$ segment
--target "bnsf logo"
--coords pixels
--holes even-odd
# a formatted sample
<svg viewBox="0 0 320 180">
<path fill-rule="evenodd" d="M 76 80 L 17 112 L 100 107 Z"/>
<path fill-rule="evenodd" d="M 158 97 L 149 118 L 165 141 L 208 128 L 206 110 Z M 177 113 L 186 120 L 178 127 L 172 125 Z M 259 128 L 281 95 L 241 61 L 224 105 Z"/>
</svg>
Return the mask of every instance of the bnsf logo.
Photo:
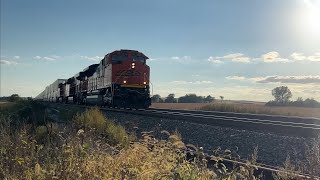
<svg viewBox="0 0 320 180">
<path fill-rule="evenodd" d="M 115 75 L 116 76 L 140 76 L 141 74 L 141 72 L 133 70 L 122 70 L 118 71 Z"/>
</svg>

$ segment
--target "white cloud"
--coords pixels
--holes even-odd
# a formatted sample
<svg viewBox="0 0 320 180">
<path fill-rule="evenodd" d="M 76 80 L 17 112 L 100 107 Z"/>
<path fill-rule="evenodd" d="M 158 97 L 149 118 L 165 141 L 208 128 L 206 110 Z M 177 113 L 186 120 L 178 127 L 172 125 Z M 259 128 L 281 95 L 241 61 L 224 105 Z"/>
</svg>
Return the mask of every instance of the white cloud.
<svg viewBox="0 0 320 180">
<path fill-rule="evenodd" d="M 177 57 L 179 56 L 174 56 L 169 59 L 173 60 L 174 62 L 186 64 L 194 62 L 194 60 L 190 57 L 192 56 L 185 56 Z"/>
<path fill-rule="evenodd" d="M 155 58 L 149 58 L 148 61 L 157 61 L 159 59 Z"/>
<path fill-rule="evenodd" d="M 306 56 L 302 53 L 295 52 L 291 54 L 291 58 L 292 56 L 293 60 L 298 61 L 307 61 L 320 62 L 320 53 L 314 53 L 313 55 L 307 56 Z"/>
<path fill-rule="evenodd" d="M 237 58 L 233 58 L 232 61 L 235 62 L 248 63 L 251 61 L 251 58 L 247 57 L 235 57 Z"/>
<path fill-rule="evenodd" d="M 226 79 L 231 80 L 239 80 L 237 81 L 247 80 L 252 82 L 261 83 L 283 83 L 302 84 L 320 84 L 320 75 L 314 76 L 280 76 L 275 75 L 275 76 L 256 77 L 252 77 L 250 78 L 242 76 L 230 76 L 226 77 Z"/>
<path fill-rule="evenodd" d="M 320 84 L 320 76 L 268 76 L 261 80 L 257 81 L 259 83 L 287 83 L 304 84 Z"/>
<path fill-rule="evenodd" d="M 316 61 L 320 62 L 320 53 L 315 53 L 314 55 L 310 56 L 308 56 L 308 60 L 311 61 Z"/>
<path fill-rule="evenodd" d="M 0 60 L 0 64 L 11 65 L 17 65 L 18 63 L 14 61 L 4 60 Z"/>
<path fill-rule="evenodd" d="M 272 52 L 269 52 L 265 54 L 264 53 L 261 57 L 263 61 L 267 63 L 278 62 L 289 62 L 289 60 L 284 58 L 280 58 L 279 56 L 280 56 L 278 52 L 274 51 L 270 51 Z"/>
<path fill-rule="evenodd" d="M 171 57 L 171 59 L 175 60 L 179 60 L 180 58 L 181 57 L 173 56 L 175 57 Z"/>
<path fill-rule="evenodd" d="M 52 56 L 44 56 L 45 57 L 38 56 L 34 56 L 33 59 L 47 61 L 56 61 L 56 58 L 52 57 L 54 56 L 57 57 L 59 57 L 54 55 Z"/>
<path fill-rule="evenodd" d="M 56 61 L 56 60 L 61 58 L 61 56 L 55 55 L 46 56 L 42 56 L 36 55 L 38 56 L 34 56 L 33 59 L 45 61 Z"/>
<path fill-rule="evenodd" d="M 43 57 L 43 60 L 50 61 L 55 61 L 56 59 L 49 57 Z"/>
<path fill-rule="evenodd" d="M 302 61 L 306 59 L 307 57 L 302 54 L 304 53 L 295 53 L 297 52 L 293 53 L 292 52 L 291 57 L 294 59 L 292 60 Z"/>
<path fill-rule="evenodd" d="M 191 56 L 185 56 L 177 57 L 179 56 L 174 56 L 170 58 L 173 60 L 190 60 L 191 58 Z"/>
<path fill-rule="evenodd" d="M 16 59 L 20 59 L 20 56 L 15 56 L 12 58 Z"/>
<path fill-rule="evenodd" d="M 99 56 L 91 56 L 93 57 L 85 56 L 80 56 L 81 58 L 91 61 L 95 61 L 95 62 L 99 61 L 103 59 L 103 57 Z"/>
<path fill-rule="evenodd" d="M 216 57 L 210 56 L 208 59 L 208 61 L 212 63 L 219 64 L 223 63 L 222 59 L 223 60 L 231 60 L 233 62 L 243 63 L 247 63 L 251 62 L 252 59 L 249 57 L 245 57 L 244 54 L 240 53 L 232 53 L 234 54 L 230 54 L 220 57 Z"/>
<path fill-rule="evenodd" d="M 41 56 L 35 56 L 34 59 L 40 60 L 41 58 Z"/>
<path fill-rule="evenodd" d="M 226 55 L 220 58 L 227 59 L 231 59 L 243 56 L 245 54 L 239 53 L 236 53 L 232 54 Z"/>
<path fill-rule="evenodd" d="M 243 76 L 229 76 L 227 77 L 226 78 L 226 79 L 231 80 L 244 80 L 247 78 Z"/>
<path fill-rule="evenodd" d="M 211 55 L 208 59 L 209 62 L 216 64 L 221 64 L 224 62 L 218 59 L 215 58 L 217 57 L 212 57 Z"/>
<path fill-rule="evenodd" d="M 180 85 L 195 84 L 199 85 L 202 84 L 211 84 L 214 82 L 210 81 L 206 81 L 205 80 L 201 81 L 172 81 L 170 82 L 171 84 Z"/>
<path fill-rule="evenodd" d="M 311 55 L 307 56 L 302 53 L 296 52 L 292 53 L 290 57 L 293 59 L 291 60 L 287 59 L 289 58 L 281 58 L 279 52 L 275 51 L 272 51 L 267 53 L 263 54 L 258 58 L 244 56 L 244 54 L 240 53 L 234 53 L 219 57 L 220 56 L 210 56 L 208 59 L 209 62 L 216 64 L 220 64 L 226 62 L 226 60 L 229 60 L 233 62 L 244 63 L 248 63 L 256 61 L 261 61 L 267 63 L 276 63 L 280 62 L 284 63 L 298 61 L 303 61 L 320 62 L 320 53 L 315 53 Z"/>
</svg>

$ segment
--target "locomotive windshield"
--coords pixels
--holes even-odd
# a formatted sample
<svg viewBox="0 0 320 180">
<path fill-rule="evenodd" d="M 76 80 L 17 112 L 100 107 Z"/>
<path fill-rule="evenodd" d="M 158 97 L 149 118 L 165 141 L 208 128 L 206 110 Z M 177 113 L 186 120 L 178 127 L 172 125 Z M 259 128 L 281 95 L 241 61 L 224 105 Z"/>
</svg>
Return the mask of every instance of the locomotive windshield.
<svg viewBox="0 0 320 180">
<path fill-rule="evenodd" d="M 128 59 L 128 55 L 124 54 L 119 54 L 117 55 L 113 55 L 112 58 L 112 62 L 115 63 L 122 63 L 120 62 L 124 61 Z"/>
<path fill-rule="evenodd" d="M 133 55 L 132 57 L 133 61 L 138 61 L 143 63 L 144 65 L 145 61 L 145 58 L 141 56 Z"/>
</svg>

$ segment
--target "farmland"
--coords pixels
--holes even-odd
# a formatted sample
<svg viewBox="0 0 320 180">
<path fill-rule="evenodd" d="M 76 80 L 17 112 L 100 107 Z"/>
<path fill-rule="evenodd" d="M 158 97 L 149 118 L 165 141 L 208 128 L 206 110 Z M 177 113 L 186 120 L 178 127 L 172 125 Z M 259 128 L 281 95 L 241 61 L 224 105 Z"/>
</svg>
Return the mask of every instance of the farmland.
<svg viewBox="0 0 320 180">
<path fill-rule="evenodd" d="M 309 117 L 313 117 L 320 118 L 320 108 L 315 108 L 293 107 L 274 107 L 264 106 L 264 103 L 260 102 L 251 102 L 231 101 L 222 101 L 224 102 L 206 103 L 153 103 L 151 107 L 153 108 L 176 109 L 200 110 L 217 111 L 233 112 L 242 113 L 251 113 L 264 114 L 277 115 L 294 116 Z"/>
</svg>

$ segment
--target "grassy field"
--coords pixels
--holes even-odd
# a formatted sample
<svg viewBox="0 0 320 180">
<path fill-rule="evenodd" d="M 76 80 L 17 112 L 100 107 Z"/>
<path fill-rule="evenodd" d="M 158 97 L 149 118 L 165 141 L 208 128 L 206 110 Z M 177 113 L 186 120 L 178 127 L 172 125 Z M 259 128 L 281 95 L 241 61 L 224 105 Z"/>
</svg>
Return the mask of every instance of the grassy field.
<svg viewBox="0 0 320 180">
<path fill-rule="evenodd" d="M 266 114 L 277 115 L 294 116 L 309 117 L 313 117 L 320 118 L 320 108 L 314 108 L 292 107 L 272 107 L 264 106 L 264 103 L 257 102 L 257 103 L 236 102 L 228 101 L 223 102 L 207 103 L 153 103 L 151 107 L 154 108 L 180 109 L 199 110 L 217 111 L 232 112 L 247 113 Z"/>
</svg>

